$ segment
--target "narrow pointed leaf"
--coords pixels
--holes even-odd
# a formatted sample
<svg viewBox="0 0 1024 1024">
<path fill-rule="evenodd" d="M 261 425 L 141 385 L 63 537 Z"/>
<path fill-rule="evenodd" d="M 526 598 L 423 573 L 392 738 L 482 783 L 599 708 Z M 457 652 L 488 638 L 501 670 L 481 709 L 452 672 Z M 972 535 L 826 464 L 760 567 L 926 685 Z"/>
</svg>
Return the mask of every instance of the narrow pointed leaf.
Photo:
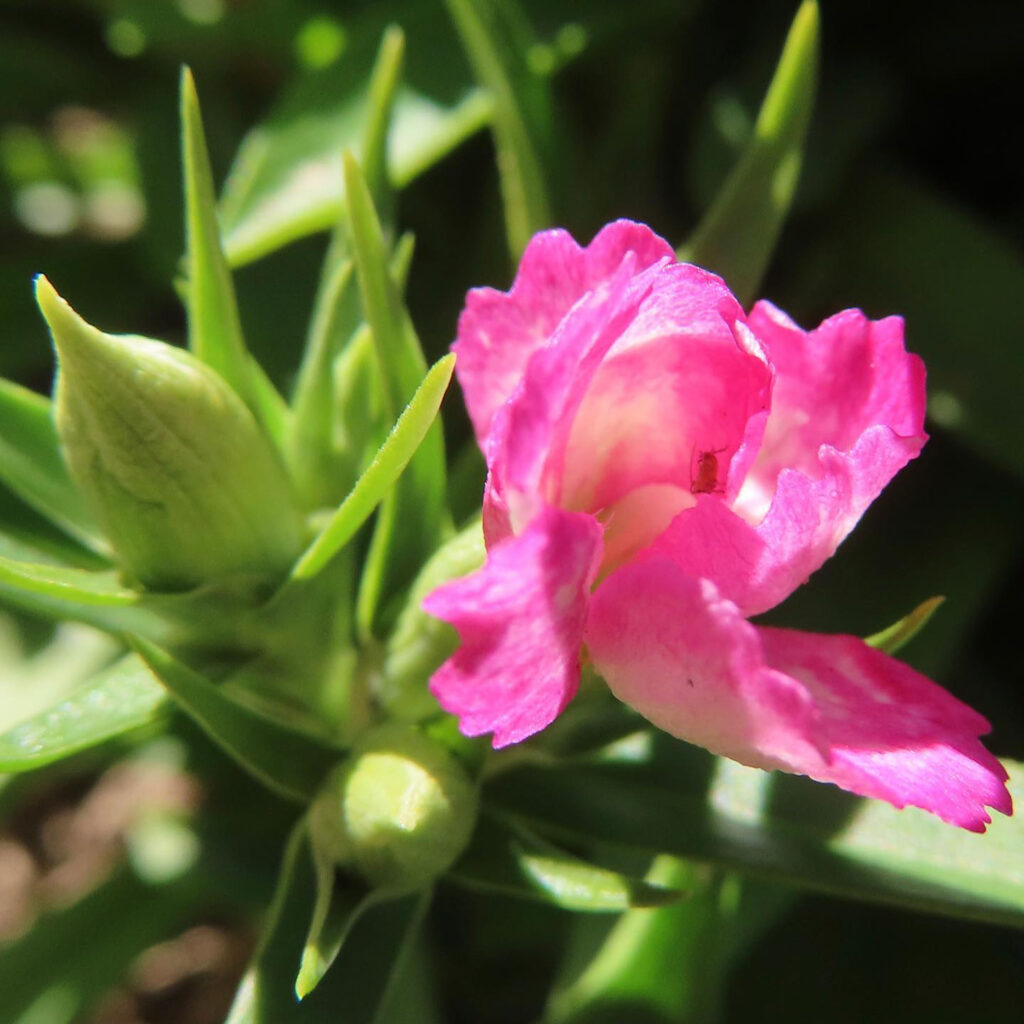
<svg viewBox="0 0 1024 1024">
<path fill-rule="evenodd" d="M 523 767 L 508 770 L 491 781 L 488 798 L 492 805 L 526 819 L 532 826 L 557 838 L 611 842 L 716 863 L 806 888 L 942 914 L 1024 927 L 1024 880 L 1019 853 L 1024 846 L 1024 819 L 997 815 L 984 837 L 956 829 L 915 808 L 898 811 L 879 801 L 861 800 L 839 790 L 795 776 L 763 773 L 644 732 L 627 759 L 559 764 L 556 768 Z M 1007 761 L 1011 793 L 1018 804 L 1024 797 L 1024 766 Z"/>
<path fill-rule="evenodd" d="M 477 79 L 492 95 L 494 103 L 493 129 L 505 209 L 506 228 L 512 259 L 517 260 L 533 233 L 549 226 L 551 218 L 541 152 L 542 140 L 549 114 L 545 83 L 529 69 L 526 59 L 527 48 L 522 41 L 511 38 L 507 26 L 502 24 L 503 6 L 493 0 L 447 0 L 447 4 Z"/>
<path fill-rule="evenodd" d="M 335 443 L 335 396 L 333 366 L 343 346 L 350 340 L 360 321 L 360 313 L 354 267 L 350 259 L 339 260 L 325 270 L 324 280 L 315 308 L 295 389 L 294 412 L 287 447 L 289 462 L 301 494 L 313 508 L 328 504 L 335 479 L 343 473 L 343 458 Z"/>
<path fill-rule="evenodd" d="M 381 509 L 357 597 L 357 619 L 363 632 L 371 632 L 381 604 L 406 586 L 435 547 L 446 524 L 444 446 L 440 421 L 435 418 L 404 475 Z M 344 160 L 350 231 L 365 315 L 371 330 L 381 370 L 385 404 L 391 416 L 411 400 L 427 369 L 415 330 L 390 272 L 380 224 L 359 166 L 349 153 Z M 403 528 L 396 532 L 395 525 L 400 519 Z"/>
<path fill-rule="evenodd" d="M 365 122 L 362 135 L 361 162 L 370 192 L 379 211 L 383 211 L 385 220 L 389 220 L 393 205 L 387 160 L 387 140 L 398 86 L 401 74 L 405 43 L 404 34 L 398 26 L 389 26 L 382 39 L 370 84 Z"/>
<path fill-rule="evenodd" d="M 94 519 L 85 507 L 69 476 L 61 455 L 49 400 L 11 382 L 0 379 L 0 480 L 43 515 L 89 547 L 104 550 Z"/>
<path fill-rule="evenodd" d="M 941 596 L 936 596 L 921 603 L 907 615 L 887 628 L 864 639 L 866 643 L 889 654 L 894 654 L 914 637 L 928 622 L 939 607 L 946 599 Z"/>
<path fill-rule="evenodd" d="M 680 249 L 680 258 L 721 274 L 744 305 L 755 298 L 795 191 L 817 86 L 819 50 L 819 14 L 816 0 L 804 0 L 793 22 L 773 78 L 759 112 L 753 136 L 691 239 Z"/>
<path fill-rule="evenodd" d="M 431 369 L 366 471 L 316 539 L 296 565 L 291 574 L 293 579 L 306 579 L 318 573 L 355 534 L 394 485 L 422 443 L 436 418 L 454 368 L 455 356 L 450 354 L 437 362 Z"/>
<path fill-rule="evenodd" d="M 189 344 L 195 355 L 218 372 L 259 416 L 259 410 L 250 357 L 245 347 L 231 274 L 221 246 L 212 173 L 205 141 L 197 93 L 191 73 L 186 67 L 181 77 L 181 115 L 183 142 L 188 260 L 188 296 Z"/>
<path fill-rule="evenodd" d="M 32 770 L 62 759 L 158 720 L 167 710 L 166 692 L 153 679 L 151 674 L 135 654 L 124 657 L 79 687 L 70 695 L 52 707 L 27 719 L 0 735 L 0 771 L 13 773 Z"/>
<path fill-rule="evenodd" d="M 270 718 L 239 702 L 206 677 L 194 671 L 157 646 L 133 636 L 130 642 L 152 673 L 187 714 L 228 754 L 269 788 L 287 798 L 305 802 L 315 795 L 323 778 L 344 752 L 312 734 L 292 728 L 280 720 Z"/>
<path fill-rule="evenodd" d="M 677 901 L 684 894 L 675 889 L 662 887 L 588 863 L 545 841 L 522 826 L 516 826 L 493 815 L 481 818 L 469 848 L 446 876 L 454 882 L 476 889 L 547 903 L 569 910 L 589 912 L 620 912 L 631 907 L 654 907 Z"/>
</svg>

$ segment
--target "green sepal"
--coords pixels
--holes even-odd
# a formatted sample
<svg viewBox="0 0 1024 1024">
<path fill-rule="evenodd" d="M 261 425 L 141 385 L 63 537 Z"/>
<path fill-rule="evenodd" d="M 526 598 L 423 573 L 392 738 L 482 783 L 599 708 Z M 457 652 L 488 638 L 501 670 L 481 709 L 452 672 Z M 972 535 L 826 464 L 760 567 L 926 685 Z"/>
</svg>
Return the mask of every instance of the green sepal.
<svg viewBox="0 0 1024 1024">
<path fill-rule="evenodd" d="M 92 550 L 104 551 L 105 547 L 96 523 L 74 486 L 61 456 L 51 405 L 48 399 L 9 381 L 0 378 L 0 480 L 41 514 Z"/>
<path fill-rule="evenodd" d="M 311 911 L 316 900 L 317 888 L 313 861 L 310 855 L 305 815 L 289 836 L 277 885 L 265 919 L 260 943 L 253 961 L 242 980 L 225 1024 L 337 1024 L 340 1007 L 344 1007 L 344 1024 L 379 1024 L 384 1019 L 383 1005 L 387 1002 L 395 977 L 402 971 L 411 938 L 415 935 L 429 900 L 429 892 L 369 905 L 356 921 L 352 941 L 344 942 L 332 968 L 316 988 L 299 1003 L 296 998 L 296 970 L 307 943 Z"/>
<path fill-rule="evenodd" d="M 334 862 L 318 845 L 315 832 L 310 831 L 310 848 L 316 881 L 316 899 L 295 982 L 295 993 L 300 1000 L 304 999 L 318 986 L 337 957 L 349 933 L 359 918 L 376 900 L 371 888 L 355 877 L 340 875 Z"/>
<path fill-rule="evenodd" d="M 166 711 L 167 695 L 135 654 L 125 656 L 84 683 L 55 705 L 19 723 L 0 735 L 0 772 L 18 773 L 39 768 L 158 721 Z"/>
<path fill-rule="evenodd" d="M 817 86 L 819 54 L 819 12 L 816 0 L 804 0 L 793 22 L 774 75 L 760 109 L 752 137 L 690 240 L 679 251 L 679 259 L 700 265 L 721 275 L 745 307 L 755 298 L 796 189 Z"/>
<path fill-rule="evenodd" d="M 549 131 L 551 116 L 546 82 L 532 71 L 527 60 L 529 42 L 511 28 L 510 5 L 489 0 L 447 0 L 447 5 L 477 79 L 490 93 L 494 100 L 493 130 L 504 205 L 508 244 L 513 260 L 517 260 L 534 232 L 550 226 L 551 219 L 542 153 Z"/>
<path fill-rule="evenodd" d="M 895 653 L 911 640 L 928 622 L 945 600 L 944 596 L 936 596 L 924 601 L 897 622 L 882 630 L 865 638 L 865 643 L 890 655 Z"/>
<path fill-rule="evenodd" d="M 454 370 L 455 356 L 451 354 L 442 358 L 427 374 L 371 463 L 314 541 L 292 569 L 291 579 L 298 580 L 310 578 L 320 572 L 341 548 L 347 544 L 393 487 L 411 461 L 433 425 Z"/>
<path fill-rule="evenodd" d="M 477 890 L 546 903 L 565 909 L 581 912 L 620 912 L 633 907 L 651 908 L 679 901 L 685 893 L 674 888 L 655 885 L 585 861 L 548 842 L 526 828 L 492 814 L 483 814 L 470 845 L 446 876 L 451 881 Z"/>
<path fill-rule="evenodd" d="M 167 690 L 178 704 L 218 746 L 267 787 L 283 797 L 305 803 L 313 798 L 330 769 L 344 756 L 344 751 L 321 737 L 289 725 L 280 717 L 270 716 L 239 700 L 220 685 L 190 668 L 160 648 L 137 636 L 128 640 L 153 675 Z M 236 685 L 245 678 L 243 670 L 231 678 Z"/>
<path fill-rule="evenodd" d="M 216 372 L 187 352 L 148 338 L 107 335 L 85 323 L 57 294 L 44 277 L 36 281 L 37 299 L 53 335 L 59 359 L 56 399 L 57 426 L 72 479 L 97 516 L 124 569 L 146 586 L 162 590 L 183 590 L 223 576 L 249 572 L 273 577 L 287 569 L 301 548 L 305 526 L 290 483 L 274 447 L 244 403 Z"/>
<path fill-rule="evenodd" d="M 653 853 L 666 852 L 853 899 L 886 903 L 945 915 L 1024 927 L 1024 885 L 1019 870 L 1024 828 L 1021 819 L 996 816 L 983 840 L 912 807 L 899 811 L 880 801 L 864 800 L 804 778 L 748 768 L 646 730 L 617 743 L 617 750 L 574 761 L 559 761 L 551 767 L 517 766 L 495 775 L 484 794 L 487 804 L 519 817 L 544 834 L 569 842 L 611 842 Z M 1010 776 L 1009 789 L 1017 803 L 1024 797 L 1024 766 L 1004 761 Z"/>
</svg>

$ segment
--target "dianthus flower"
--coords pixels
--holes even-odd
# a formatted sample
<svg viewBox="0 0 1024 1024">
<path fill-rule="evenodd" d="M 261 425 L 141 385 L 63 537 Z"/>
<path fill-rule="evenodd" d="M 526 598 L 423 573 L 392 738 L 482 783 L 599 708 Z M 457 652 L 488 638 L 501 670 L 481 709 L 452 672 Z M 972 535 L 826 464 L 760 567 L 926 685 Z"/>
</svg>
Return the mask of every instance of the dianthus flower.
<svg viewBox="0 0 1024 1024">
<path fill-rule="evenodd" d="M 664 731 L 751 766 L 800 773 L 901 807 L 915 804 L 966 830 L 984 831 L 990 807 L 1010 813 L 1005 770 L 977 739 L 990 728 L 984 718 L 912 668 L 855 638 L 766 627 L 747 621 L 781 602 L 830 557 L 876 496 L 924 444 L 925 373 L 921 360 L 905 351 L 900 317 L 871 321 L 858 310 L 842 311 L 808 333 L 766 301 L 745 312 L 720 277 L 676 260 L 668 244 L 642 224 L 619 221 L 606 226 L 585 249 L 561 229 L 540 233 L 529 243 L 511 290 L 473 289 L 458 324 L 457 372 L 488 470 L 483 509 L 487 559 L 480 571 L 434 590 L 423 607 L 456 627 L 462 644 L 431 680 L 431 690 L 468 736 L 492 733 L 495 748 L 516 743 L 542 730 L 562 712 L 578 688 L 582 657 L 588 658 L 616 696 Z"/>
</svg>

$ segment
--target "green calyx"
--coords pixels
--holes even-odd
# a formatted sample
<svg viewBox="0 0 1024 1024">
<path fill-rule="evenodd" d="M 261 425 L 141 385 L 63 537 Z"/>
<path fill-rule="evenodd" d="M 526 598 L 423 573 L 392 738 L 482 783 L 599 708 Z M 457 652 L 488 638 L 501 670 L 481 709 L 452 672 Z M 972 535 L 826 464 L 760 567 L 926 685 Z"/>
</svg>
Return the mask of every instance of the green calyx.
<svg viewBox="0 0 1024 1024">
<path fill-rule="evenodd" d="M 303 544 L 303 521 L 287 474 L 267 436 L 236 392 L 214 371 L 185 351 L 144 337 L 107 335 L 83 321 L 41 275 L 36 282 L 36 298 L 53 336 L 59 364 L 55 396 L 56 423 L 69 473 L 106 533 L 124 571 L 149 589 L 181 590 L 239 573 L 274 577 L 284 573 Z"/>
<path fill-rule="evenodd" d="M 338 865 L 355 871 L 379 890 L 395 895 L 425 887 L 449 868 L 469 841 L 475 822 L 478 801 L 476 787 L 460 764 L 445 748 L 411 727 L 391 722 L 367 733 L 348 759 L 336 768 L 311 806 L 310 821 L 313 840 L 324 855 Z"/>
</svg>

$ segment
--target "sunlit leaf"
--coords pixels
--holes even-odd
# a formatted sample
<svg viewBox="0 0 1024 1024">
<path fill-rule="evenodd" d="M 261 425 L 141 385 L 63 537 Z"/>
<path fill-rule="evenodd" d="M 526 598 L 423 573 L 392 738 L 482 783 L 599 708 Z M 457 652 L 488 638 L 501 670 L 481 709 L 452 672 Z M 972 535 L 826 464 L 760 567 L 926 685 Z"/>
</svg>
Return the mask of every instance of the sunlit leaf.
<svg viewBox="0 0 1024 1024">
<path fill-rule="evenodd" d="M 819 44 L 819 14 L 816 0 L 804 0 L 789 32 L 783 52 L 757 118 L 753 136 L 691 239 L 680 249 L 680 258 L 720 273 L 744 306 L 755 297 L 796 189 L 817 83 Z"/>
<path fill-rule="evenodd" d="M 0 772 L 19 772 L 32 770 L 62 759 L 157 720 L 166 709 L 166 695 L 136 655 L 128 655 L 96 675 L 54 706 L 36 714 L 0 735 Z"/>
<path fill-rule="evenodd" d="M 321 738 L 286 724 L 282 719 L 270 717 L 239 701 L 213 682 L 154 645 L 137 637 L 129 640 L 153 675 L 169 692 L 182 709 L 230 756 L 273 791 L 287 798 L 305 803 L 315 795 L 323 778 L 344 753 Z"/>
<path fill-rule="evenodd" d="M 677 901 L 683 894 L 676 889 L 657 886 L 587 862 L 543 840 L 527 829 L 486 814 L 479 822 L 471 844 L 447 875 L 452 881 L 476 889 L 548 903 L 565 909 L 590 912 L 619 912 L 632 907 L 653 907 Z"/>
<path fill-rule="evenodd" d="M 1024 927 L 1024 882 L 1020 854 L 1024 841 L 1022 819 L 997 816 L 984 837 L 958 830 L 915 808 L 897 811 L 883 802 L 866 800 L 803 778 L 751 769 L 660 736 L 642 733 L 631 743 L 619 741 L 625 756 L 592 763 L 562 763 L 552 768 L 519 767 L 497 776 L 490 785 L 489 799 L 497 806 L 524 817 L 553 836 L 614 843 L 706 861 L 838 895 Z M 1024 767 L 1008 762 L 1011 791 L 1019 803 L 1024 789 Z"/>
</svg>

